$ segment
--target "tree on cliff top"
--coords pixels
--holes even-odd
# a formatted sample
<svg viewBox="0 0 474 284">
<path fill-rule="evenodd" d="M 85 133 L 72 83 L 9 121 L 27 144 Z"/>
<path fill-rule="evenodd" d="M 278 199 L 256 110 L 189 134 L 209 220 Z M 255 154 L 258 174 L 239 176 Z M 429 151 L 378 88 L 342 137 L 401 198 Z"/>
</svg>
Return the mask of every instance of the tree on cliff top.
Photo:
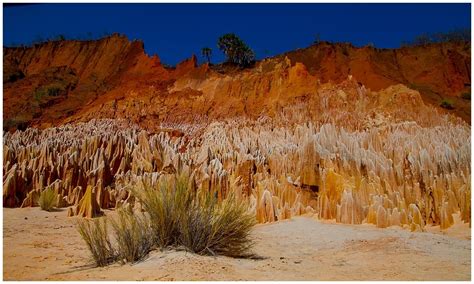
<svg viewBox="0 0 474 284">
<path fill-rule="evenodd" d="M 239 65 L 241 67 L 247 67 L 254 63 L 255 59 L 255 55 L 252 49 L 249 48 L 239 37 L 232 33 L 229 33 L 222 36 L 218 39 L 218 48 L 223 51 L 227 58 L 227 62 Z"/>
<path fill-rule="evenodd" d="M 401 46 L 422 46 L 434 43 L 465 43 L 470 44 L 471 38 L 471 28 L 457 28 L 447 32 L 429 33 L 424 33 L 417 36 L 411 41 L 406 41 L 402 42 Z"/>
<path fill-rule="evenodd" d="M 201 49 L 201 53 L 204 58 L 206 58 L 206 59 L 209 65 L 211 62 L 211 60 L 210 59 L 212 55 L 212 49 L 208 47 L 204 47 Z"/>
</svg>

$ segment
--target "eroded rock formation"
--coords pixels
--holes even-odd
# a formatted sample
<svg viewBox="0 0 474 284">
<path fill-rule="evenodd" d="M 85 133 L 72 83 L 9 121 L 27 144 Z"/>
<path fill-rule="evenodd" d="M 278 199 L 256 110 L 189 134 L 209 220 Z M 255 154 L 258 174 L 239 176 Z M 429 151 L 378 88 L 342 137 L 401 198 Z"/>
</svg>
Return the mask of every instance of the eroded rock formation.
<svg viewBox="0 0 474 284">
<path fill-rule="evenodd" d="M 281 89 L 299 96 L 312 87 L 315 94 L 296 104 L 282 108 L 275 108 L 273 117 L 264 113 L 255 119 L 243 117 L 208 123 L 196 122 L 178 124 L 175 131 L 163 130 L 155 134 L 125 120 L 92 120 L 86 123 L 68 124 L 43 130 L 30 128 L 25 131 L 4 134 L 4 206 L 35 206 L 35 196 L 48 187 L 54 188 L 62 206 L 76 206 L 69 213 L 92 217 L 101 209 L 114 208 L 135 203 L 127 188 L 143 181 L 153 187 L 161 176 L 184 171 L 191 173 L 193 186 L 210 191 L 221 200 L 231 191 L 248 201 L 259 222 L 272 222 L 307 213 L 316 214 L 320 218 L 349 224 L 372 223 L 378 227 L 401 226 L 414 231 L 423 231 L 427 224 L 448 228 L 453 222 L 453 214 L 459 212 L 464 222 L 470 222 L 470 126 L 454 116 L 441 114 L 435 109 L 424 105 L 418 93 L 401 85 L 392 86 L 379 92 L 369 91 L 350 78 L 340 84 L 315 84 L 289 76 L 287 81 L 280 80 Z M 291 73 L 294 67 L 278 66 Z M 310 76 L 301 68 L 299 76 Z M 227 83 L 233 85 L 233 79 Z"/>
<path fill-rule="evenodd" d="M 463 222 L 471 222 L 470 153 L 470 126 L 460 118 L 424 103 L 435 93 L 443 97 L 456 97 L 470 88 L 470 55 L 465 46 L 446 44 L 396 50 L 380 50 L 325 43 L 258 62 L 254 67 L 242 70 L 198 64 L 195 56 L 172 68 L 165 68 L 157 56 L 147 57 L 141 42 L 129 42 L 125 37 L 113 36 L 98 41 L 88 42 L 72 41 L 52 42 L 28 48 L 4 49 L 4 125 L 11 129 L 20 128 L 26 131 L 4 132 L 3 159 L 3 203 L 5 207 L 37 206 L 39 194 L 47 188 L 53 188 L 58 198 L 58 207 L 69 207 L 68 214 L 95 217 L 104 209 L 138 205 L 129 188 L 138 184 L 154 185 L 164 176 L 185 171 L 191 174 L 191 187 L 209 191 L 221 201 L 230 192 L 247 201 L 259 222 L 272 222 L 307 213 L 349 224 L 371 223 L 378 227 L 401 226 L 414 231 L 423 231 L 426 225 L 439 225 L 443 230 L 453 225 L 453 214 L 459 212 Z M 465 118 L 460 107 L 455 113 Z"/>
</svg>

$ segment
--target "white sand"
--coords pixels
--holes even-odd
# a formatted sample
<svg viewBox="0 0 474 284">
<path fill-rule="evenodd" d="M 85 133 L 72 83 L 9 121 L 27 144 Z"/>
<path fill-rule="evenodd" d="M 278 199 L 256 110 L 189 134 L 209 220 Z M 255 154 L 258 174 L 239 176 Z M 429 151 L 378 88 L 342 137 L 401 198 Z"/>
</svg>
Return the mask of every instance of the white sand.
<svg viewBox="0 0 474 284">
<path fill-rule="evenodd" d="M 199 256 L 181 251 L 153 251 L 146 260 L 134 265 L 121 265 L 117 264 L 104 268 L 92 268 L 89 252 L 74 226 L 75 218 L 67 218 L 65 210 L 50 213 L 42 211 L 38 208 L 4 209 L 4 253 L 3 257 L 4 280 L 470 280 L 471 257 L 470 230 L 467 224 L 458 224 L 443 233 L 437 227 L 428 228 L 428 233 L 414 233 L 398 228 L 378 229 L 371 225 L 345 225 L 319 221 L 309 217 L 300 217 L 272 224 L 257 225 L 253 233 L 256 244 L 253 251 L 263 259 L 236 259 L 225 257 L 213 257 Z"/>
</svg>

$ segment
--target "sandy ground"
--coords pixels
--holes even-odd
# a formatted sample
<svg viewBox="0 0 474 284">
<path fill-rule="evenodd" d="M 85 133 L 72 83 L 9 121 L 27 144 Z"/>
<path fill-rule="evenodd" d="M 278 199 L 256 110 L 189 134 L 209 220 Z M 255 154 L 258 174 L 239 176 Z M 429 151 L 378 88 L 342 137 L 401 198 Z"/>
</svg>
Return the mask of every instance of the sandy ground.
<svg viewBox="0 0 474 284">
<path fill-rule="evenodd" d="M 252 233 L 256 243 L 254 251 L 261 259 L 236 259 L 225 257 L 213 257 L 199 256 L 182 251 L 153 251 L 145 261 L 132 265 L 123 265 L 115 264 L 106 268 L 96 268 L 92 266 L 88 250 L 76 230 L 74 224 L 75 218 L 67 218 L 65 210 L 48 213 L 37 208 L 3 209 L 3 280 L 471 280 L 471 261 L 470 228 L 465 224 L 458 224 L 443 233 L 436 227 L 429 228 L 426 233 L 414 233 L 398 228 L 378 229 L 371 225 L 344 225 L 331 222 L 322 222 L 310 217 L 299 217 L 272 224 L 257 225 Z"/>
</svg>

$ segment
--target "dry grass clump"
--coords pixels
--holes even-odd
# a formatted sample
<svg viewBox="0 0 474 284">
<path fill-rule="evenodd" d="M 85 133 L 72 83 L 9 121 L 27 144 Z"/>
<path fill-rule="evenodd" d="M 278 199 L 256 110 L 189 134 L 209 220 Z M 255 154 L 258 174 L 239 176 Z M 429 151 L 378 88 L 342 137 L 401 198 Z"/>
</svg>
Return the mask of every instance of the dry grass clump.
<svg viewBox="0 0 474 284">
<path fill-rule="evenodd" d="M 47 211 L 51 211 L 56 205 L 57 196 L 56 195 L 53 189 L 49 188 L 47 188 L 41 192 L 39 199 L 39 202 L 38 200 L 41 209 Z"/>
<path fill-rule="evenodd" d="M 217 254 L 236 257 L 250 256 L 248 252 L 252 244 L 249 237 L 250 231 L 256 221 L 254 216 L 249 211 L 247 205 L 230 196 L 219 202 L 215 196 L 208 192 L 194 190 L 190 185 L 190 181 L 188 175 L 175 175 L 169 178 L 160 180 L 156 188 L 145 186 L 133 190 L 134 194 L 139 198 L 150 217 L 151 226 L 155 234 L 157 243 L 160 247 L 175 246 L 183 246 L 187 249 L 199 254 Z"/>
<path fill-rule="evenodd" d="M 189 179 L 183 176 L 173 176 L 173 178 L 163 179 L 158 184 L 156 189 L 145 185 L 140 188 L 136 188 L 132 189 L 133 194 L 139 198 L 145 210 L 150 215 L 150 224 L 154 235 L 155 241 L 159 247 L 164 247 L 176 245 L 178 241 L 180 228 L 180 218 L 189 208 L 194 196 L 193 192 L 189 191 L 187 183 Z"/>
<path fill-rule="evenodd" d="M 97 266 L 105 266 L 116 261 L 117 257 L 116 252 L 112 246 L 108 233 L 107 226 L 107 218 L 103 217 L 101 218 L 89 220 L 85 219 L 79 219 L 77 226 L 79 233 L 86 243 L 90 251 Z"/>
<path fill-rule="evenodd" d="M 180 243 L 190 250 L 198 254 L 224 255 L 234 257 L 246 257 L 250 256 L 249 251 L 253 243 L 250 237 L 250 231 L 256 222 L 255 216 L 248 211 L 248 206 L 244 203 L 230 196 L 219 203 L 209 193 L 204 193 L 202 197 L 193 202 L 186 214 L 183 213 L 180 224 Z"/>
<path fill-rule="evenodd" d="M 212 193 L 205 191 L 196 191 L 191 185 L 188 175 L 174 175 L 161 179 L 156 187 L 145 186 L 133 189 L 133 193 L 141 202 L 146 214 L 123 210 L 119 210 L 116 218 L 111 219 L 112 233 L 114 246 L 111 242 L 107 230 L 107 217 L 90 220 L 79 220 L 78 229 L 82 237 L 86 242 L 95 262 L 99 266 L 104 266 L 118 260 L 125 262 L 135 262 L 144 258 L 155 247 L 163 248 L 184 246 L 188 250 L 201 255 L 224 255 L 234 257 L 251 257 L 249 250 L 253 244 L 250 238 L 250 230 L 256 223 L 255 216 L 249 210 L 248 205 L 232 196 L 228 196 L 221 201 Z"/>
<path fill-rule="evenodd" d="M 153 245 L 153 241 L 148 219 L 145 215 L 141 214 L 142 215 L 125 210 L 119 210 L 117 218 L 111 221 L 114 236 L 117 243 L 117 256 L 121 261 L 133 263 L 142 259 L 151 251 Z"/>
<path fill-rule="evenodd" d="M 110 218 L 110 222 L 112 227 L 112 234 L 114 242 L 112 243 L 108 233 L 108 222 L 109 216 L 91 220 L 83 219 L 78 220 L 78 230 L 88 247 L 97 266 L 104 266 L 117 261 L 134 263 L 142 259 L 151 251 L 153 244 L 153 240 L 148 219 L 145 215 L 135 213 L 125 210 L 119 210 L 117 218 Z"/>
</svg>

